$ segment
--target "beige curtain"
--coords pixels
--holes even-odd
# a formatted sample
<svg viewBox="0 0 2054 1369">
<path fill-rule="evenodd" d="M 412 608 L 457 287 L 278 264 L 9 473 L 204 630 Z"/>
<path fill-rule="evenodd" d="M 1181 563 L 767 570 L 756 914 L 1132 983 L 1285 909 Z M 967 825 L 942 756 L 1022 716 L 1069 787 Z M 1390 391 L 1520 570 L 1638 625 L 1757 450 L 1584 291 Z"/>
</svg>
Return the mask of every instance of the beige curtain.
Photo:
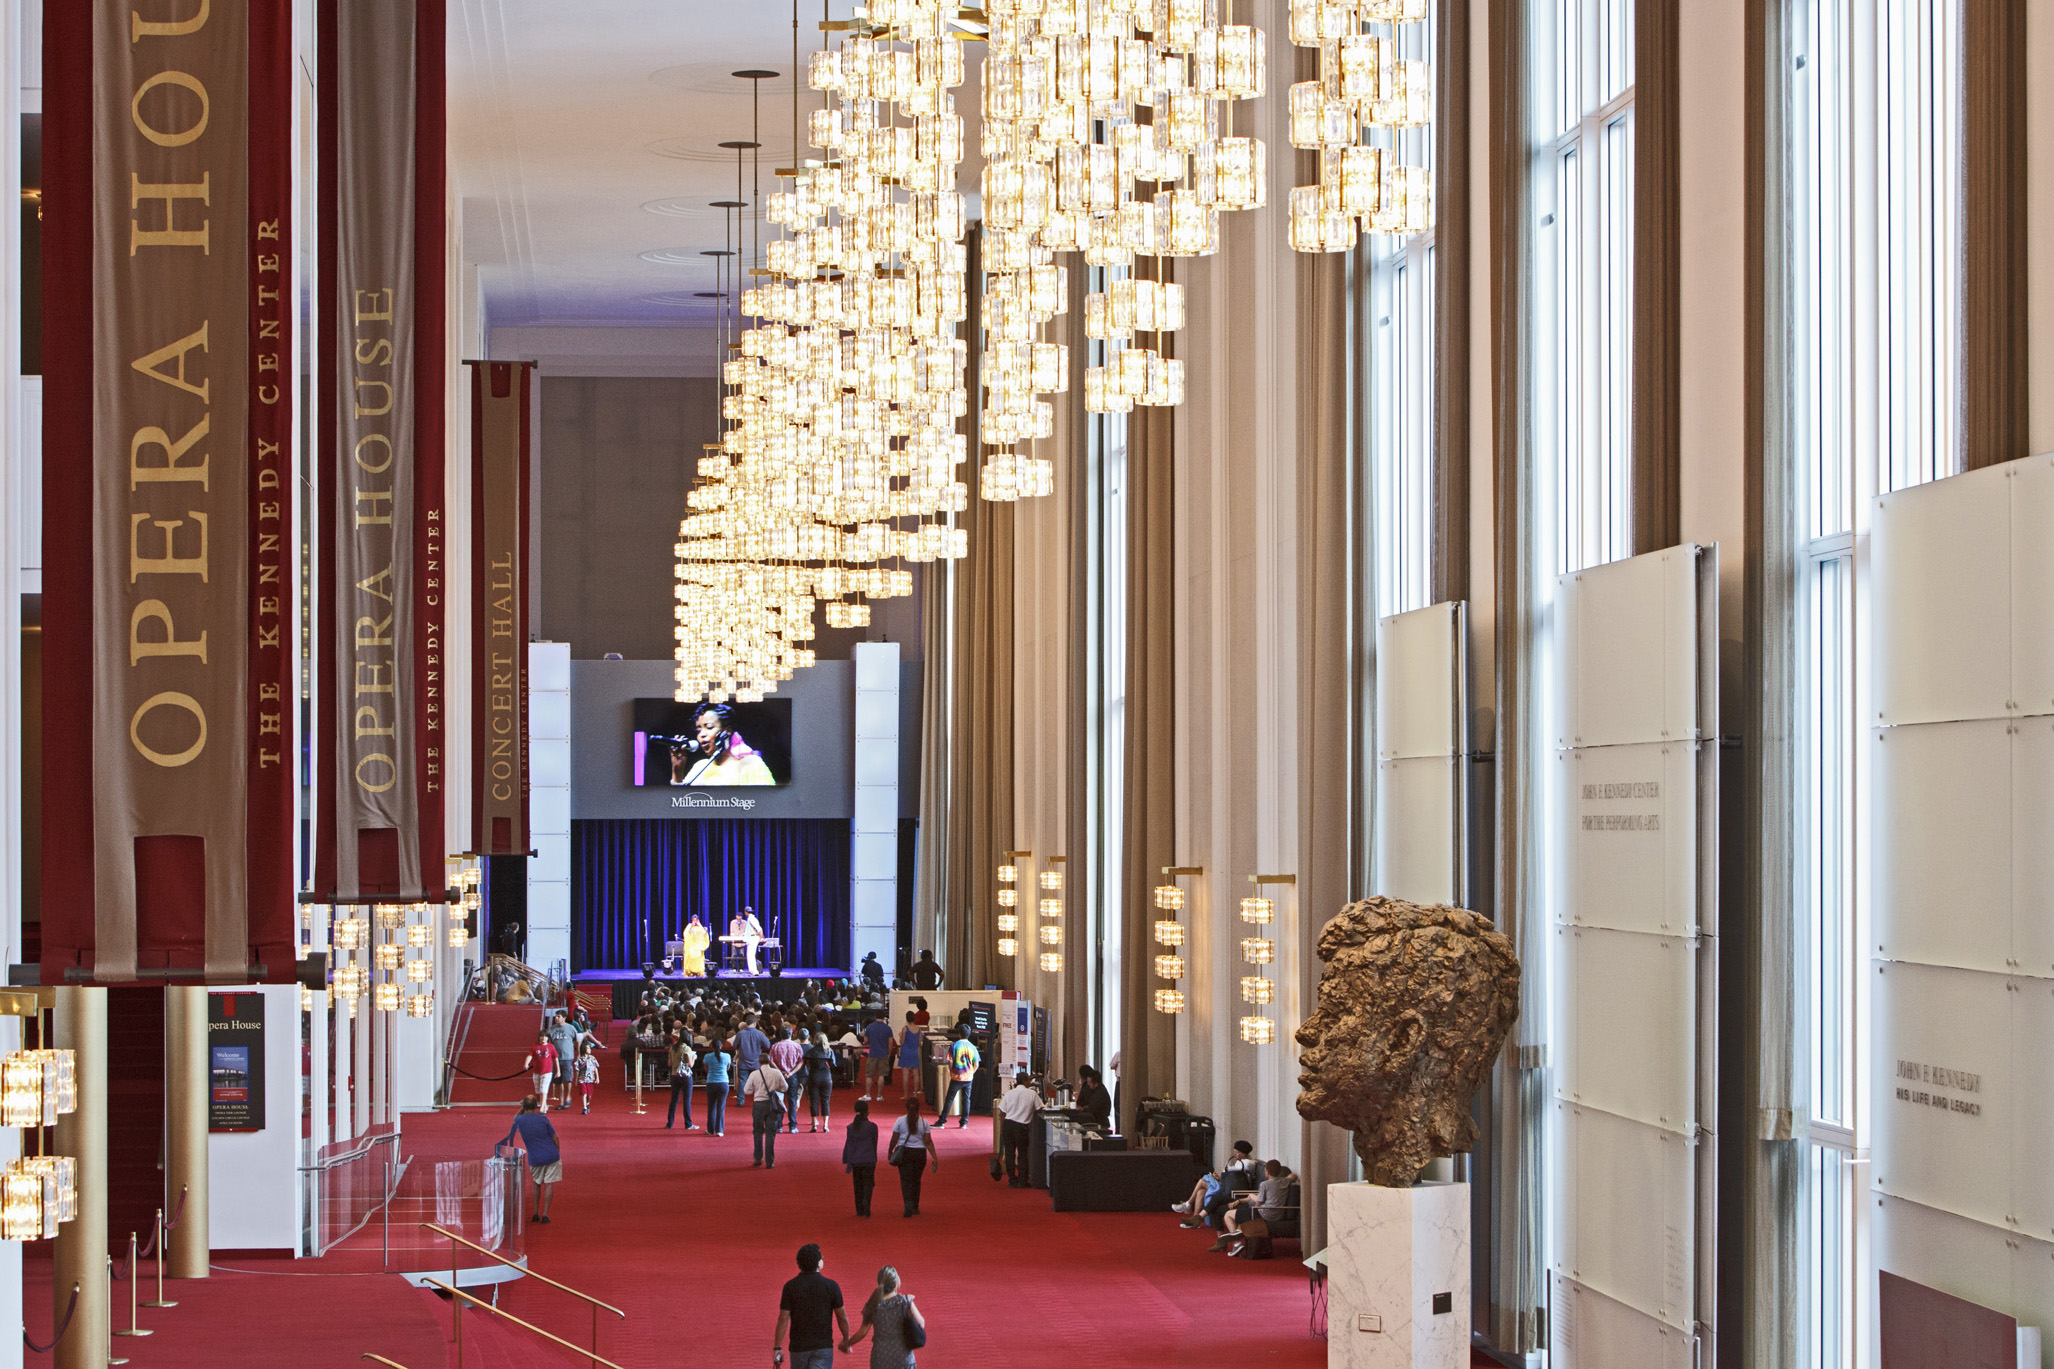
<svg viewBox="0 0 2054 1369">
<path fill-rule="evenodd" d="M 1013 819 L 1014 504 L 983 500 L 972 479 L 972 496 L 960 522 L 967 529 L 968 555 L 956 563 L 949 635 L 952 664 L 949 723 L 945 874 L 946 974 L 949 984 L 977 986 L 1001 981 L 992 922 L 994 875 L 1002 851 L 1011 846 Z M 969 310 L 961 335 L 970 341 L 966 383 L 972 396 L 979 394 L 981 357 L 979 234 L 973 227 L 968 239 L 970 271 Z M 965 423 L 969 440 L 968 463 L 973 473 L 982 462 L 974 401 Z"/>
<path fill-rule="evenodd" d="M 1631 416 L 1631 540 L 1634 555 L 1675 546 L 1681 539 L 1680 466 L 1680 220 L 1678 0 L 1636 0 L 1634 18 L 1632 343 Z"/>
<path fill-rule="evenodd" d="M 1961 0 L 1963 72 L 1961 224 L 1962 248 L 1959 442 L 1964 469 L 1977 469 L 2028 455 L 2027 230 L 2026 5 L 1992 0 Z"/>
<path fill-rule="evenodd" d="M 1438 93 L 1434 137 L 1436 212 L 1434 250 L 1434 360 L 1432 382 L 1430 603 L 1469 599 L 1471 557 L 1470 406 L 1471 291 L 1470 174 L 1470 6 L 1467 0 L 1446 0 L 1437 6 Z M 1373 634 L 1375 605 L 1362 616 Z"/>
<path fill-rule="evenodd" d="M 1490 117 L 1492 388 L 1494 448 L 1496 801 L 1495 921 L 1527 961 L 1545 941 L 1543 886 L 1534 843 L 1544 753 L 1531 676 L 1535 561 L 1529 429 L 1531 385 L 1526 341 L 1531 317 L 1532 245 L 1527 178 L 1529 156 L 1526 7 L 1523 0 L 1493 0 L 1489 16 Z M 1489 1218 L 1488 1257 L 1481 1265 L 1488 1284 L 1489 1338 L 1496 1351 L 1523 1354 L 1539 1347 L 1539 1312 L 1546 1299 L 1541 1235 L 1544 1001 L 1535 974 L 1524 978 L 1522 1016 L 1490 1080 L 1486 1149 Z"/>
<path fill-rule="evenodd" d="M 1305 254 L 1295 258 L 1298 371 L 1297 450 L 1298 591 L 1299 595 L 1298 749 L 1299 759 L 1297 897 L 1302 935 L 1300 1001 L 1309 1008 L 1315 1001 L 1321 964 L 1314 950 L 1320 930 L 1353 896 L 1351 860 L 1358 830 L 1353 799 L 1357 788 L 1349 764 L 1354 709 L 1352 632 L 1354 576 L 1348 534 L 1352 487 L 1348 442 L 1346 258 L 1338 254 Z M 1306 1193 L 1323 1194 L 1328 1184 L 1349 1180 L 1352 1151 L 1348 1133 L 1327 1123 L 1302 1123 L 1301 1172 Z M 1303 1212 L 1309 1250 L 1325 1245 L 1325 1203 L 1312 1202 Z"/>
<path fill-rule="evenodd" d="M 1171 1093 L 1175 1086 L 1176 1018 L 1153 1009 L 1154 989 L 1168 985 L 1154 976 L 1155 957 L 1153 888 L 1164 881 L 1161 870 L 1180 861 L 1176 848 L 1175 649 L 1175 463 L 1173 414 L 1164 408 L 1136 407 L 1128 423 L 1126 484 L 1127 518 L 1126 648 L 1121 911 L 1123 939 L 1122 977 L 1121 1098 L 1124 1126 L 1131 1130 L 1140 1098 Z M 1174 338 L 1162 337 L 1166 356 Z M 1167 260 L 1162 279 L 1171 279 Z"/>
</svg>

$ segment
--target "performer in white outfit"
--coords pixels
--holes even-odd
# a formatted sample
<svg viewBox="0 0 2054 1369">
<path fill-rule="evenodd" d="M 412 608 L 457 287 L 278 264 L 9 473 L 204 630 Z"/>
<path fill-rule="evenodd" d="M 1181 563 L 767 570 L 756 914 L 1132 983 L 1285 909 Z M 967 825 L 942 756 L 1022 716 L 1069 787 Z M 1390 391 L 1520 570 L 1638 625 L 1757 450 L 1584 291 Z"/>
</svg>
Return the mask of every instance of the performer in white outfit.
<svg viewBox="0 0 2054 1369">
<path fill-rule="evenodd" d="M 729 936 L 742 940 L 745 949 L 747 973 L 753 977 L 760 973 L 758 961 L 759 949 L 764 937 L 763 927 L 750 906 L 745 908 L 731 919 Z"/>
</svg>

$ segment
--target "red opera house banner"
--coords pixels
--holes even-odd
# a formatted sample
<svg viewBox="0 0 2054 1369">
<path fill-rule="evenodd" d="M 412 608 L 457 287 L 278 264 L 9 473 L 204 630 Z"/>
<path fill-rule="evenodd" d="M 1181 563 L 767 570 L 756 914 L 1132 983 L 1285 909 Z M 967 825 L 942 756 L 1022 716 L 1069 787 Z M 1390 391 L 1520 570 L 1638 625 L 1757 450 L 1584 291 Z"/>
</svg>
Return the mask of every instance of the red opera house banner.
<svg viewBox="0 0 2054 1369">
<path fill-rule="evenodd" d="M 474 851 L 482 855 L 526 855 L 529 850 L 529 736 L 527 702 L 527 652 L 529 613 L 528 541 L 530 426 L 533 362 L 471 362 L 473 519 L 472 608 Z"/>
<path fill-rule="evenodd" d="M 44 696 L 42 921 L 44 982 L 196 978 L 243 983 L 259 963 L 273 980 L 292 976 L 293 596 L 291 586 L 292 257 L 290 208 L 291 1 L 73 0 L 45 7 L 44 374 L 44 662 L 47 678 L 67 683 Z"/>
<path fill-rule="evenodd" d="M 323 0 L 319 8 L 322 238 L 319 285 L 325 313 L 317 373 L 326 404 L 319 442 L 319 703 L 317 718 L 315 894 L 336 901 L 435 898 L 443 889 L 444 713 L 446 667 L 443 516 L 445 316 L 444 6 L 441 0 Z"/>
</svg>

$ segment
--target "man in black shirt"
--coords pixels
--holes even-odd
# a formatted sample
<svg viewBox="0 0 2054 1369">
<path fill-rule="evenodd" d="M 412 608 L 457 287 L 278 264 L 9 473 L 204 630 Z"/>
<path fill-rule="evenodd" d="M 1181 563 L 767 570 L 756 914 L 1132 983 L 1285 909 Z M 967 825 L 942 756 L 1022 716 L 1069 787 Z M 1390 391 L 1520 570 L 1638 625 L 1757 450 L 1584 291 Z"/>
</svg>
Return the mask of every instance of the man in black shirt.
<svg viewBox="0 0 2054 1369">
<path fill-rule="evenodd" d="M 925 990 L 940 990 L 944 981 L 943 971 L 934 959 L 932 950 L 922 950 L 918 959 L 910 970 L 914 988 Z"/>
<path fill-rule="evenodd" d="M 784 1343 L 789 1329 L 791 1357 L 790 1369 L 832 1369 L 835 1345 L 850 1335 L 842 1294 L 837 1284 L 819 1273 L 824 1261 L 819 1245 L 809 1242 L 797 1251 L 798 1276 L 788 1281 L 783 1288 L 773 1347 L 773 1365 L 784 1365 Z M 839 1339 L 833 1334 L 834 1326 L 839 1325 Z"/>
</svg>

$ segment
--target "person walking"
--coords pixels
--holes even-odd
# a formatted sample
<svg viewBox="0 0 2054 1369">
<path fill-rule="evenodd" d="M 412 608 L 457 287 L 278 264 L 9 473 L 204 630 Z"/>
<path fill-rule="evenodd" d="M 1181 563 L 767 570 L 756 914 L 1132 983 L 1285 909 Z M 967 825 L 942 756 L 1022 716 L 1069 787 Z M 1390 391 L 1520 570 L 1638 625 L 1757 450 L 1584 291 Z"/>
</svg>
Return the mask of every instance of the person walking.
<svg viewBox="0 0 2054 1369">
<path fill-rule="evenodd" d="M 829 1107 L 833 1085 L 834 1054 L 823 1031 L 815 1031 L 804 1055 L 805 1083 L 812 1132 L 824 1132 L 828 1130 Z"/>
<path fill-rule="evenodd" d="M 933 1142 L 933 1130 L 921 1116 L 921 1099 L 913 1097 L 906 1100 L 904 1115 L 894 1123 L 887 1160 L 898 1169 L 904 1205 L 904 1217 L 910 1218 L 919 1215 L 924 1170 L 931 1161 L 938 1174 L 939 1156 Z"/>
<path fill-rule="evenodd" d="M 840 1286 L 820 1273 L 825 1261 L 817 1243 L 809 1243 L 799 1248 L 796 1259 L 800 1273 L 783 1285 L 773 1345 L 773 1366 L 783 1365 L 787 1330 L 790 1336 L 791 1369 L 833 1369 L 836 1340 L 834 1329 L 838 1324 L 841 1341 L 851 1336 Z"/>
<path fill-rule="evenodd" d="M 576 1079 L 581 1097 L 583 1114 L 589 1114 L 595 1089 L 599 1079 L 599 1061 L 594 1046 L 588 1042 L 584 1044 L 575 1064 Z"/>
<path fill-rule="evenodd" d="M 871 1203 L 876 1177 L 878 1130 L 877 1124 L 869 1119 L 869 1101 L 859 1099 L 854 1105 L 852 1119 L 846 1129 L 842 1161 L 846 1170 L 852 1177 L 856 1216 L 867 1218 L 871 1215 Z"/>
<path fill-rule="evenodd" d="M 556 1053 L 560 1100 L 557 1106 L 569 1109 L 574 1083 L 574 1065 L 578 1052 L 578 1030 L 571 1025 L 568 1012 L 558 1011 L 548 1021 L 545 1030 Z"/>
<path fill-rule="evenodd" d="M 730 1089 L 730 1074 L 733 1058 L 722 1039 L 716 1034 L 704 1055 L 706 1070 L 706 1097 L 707 1133 L 713 1136 L 724 1136 L 725 1111 Z"/>
<path fill-rule="evenodd" d="M 902 1097 L 910 1099 L 920 1091 L 920 1071 L 923 1034 L 914 1020 L 915 1014 L 909 1011 L 906 1015 L 906 1023 L 899 1040 L 898 1059 Z"/>
<path fill-rule="evenodd" d="M 747 1076 L 744 1086 L 744 1099 L 752 1104 L 754 1147 L 754 1167 L 775 1168 L 776 1139 L 784 1124 L 784 1097 L 789 1082 L 774 1064 L 766 1060 Z"/>
<path fill-rule="evenodd" d="M 939 1115 L 941 1124 L 945 1125 L 959 1097 L 962 1105 L 958 1129 L 967 1128 L 973 1085 L 981 1057 L 966 1028 L 959 1026 L 954 1029 L 950 1052 L 951 1080 Z"/>
<path fill-rule="evenodd" d="M 911 1341 L 913 1328 L 918 1328 L 923 1342 L 926 1324 L 911 1295 L 903 1292 L 899 1274 L 893 1266 L 884 1266 L 879 1270 L 876 1287 L 866 1301 L 857 1331 L 843 1340 L 841 1350 L 847 1354 L 867 1336 L 872 1338 L 869 1369 L 915 1369 L 916 1359 Z"/>
<path fill-rule="evenodd" d="M 556 1049 L 547 1029 L 538 1032 L 537 1043 L 525 1059 L 523 1068 L 529 1072 L 543 1112 L 547 1111 L 558 1068 Z"/>
<path fill-rule="evenodd" d="M 1028 1070 L 1020 1069 L 1016 1073 L 1013 1085 L 1000 1100 L 1000 1140 L 1009 1187 L 1028 1188 L 1028 1148 L 1032 1124 L 1041 1107 L 1040 1095 L 1030 1086 Z"/>
<path fill-rule="evenodd" d="M 533 1093 L 525 1097 L 507 1136 L 500 1144 L 511 1145 L 517 1140 L 526 1151 L 530 1173 L 537 1189 L 532 1223 L 551 1224 L 549 1213 L 555 1186 L 562 1178 L 561 1155 L 557 1135 L 547 1117 L 544 1098 Z"/>
<path fill-rule="evenodd" d="M 767 1054 L 769 1059 L 786 1078 L 787 1092 L 783 1100 L 786 1112 L 786 1131 L 796 1132 L 798 1106 L 804 1090 L 803 1046 L 794 1027 L 785 1026 L 778 1033 L 778 1039 L 768 1047 Z"/>
<path fill-rule="evenodd" d="M 694 1085 L 693 1072 L 697 1058 L 681 1025 L 673 1027 L 667 1053 L 670 1076 L 670 1097 L 666 1129 L 674 1127 L 682 1098 L 685 1131 L 696 1130 L 692 1115 Z"/>
</svg>

